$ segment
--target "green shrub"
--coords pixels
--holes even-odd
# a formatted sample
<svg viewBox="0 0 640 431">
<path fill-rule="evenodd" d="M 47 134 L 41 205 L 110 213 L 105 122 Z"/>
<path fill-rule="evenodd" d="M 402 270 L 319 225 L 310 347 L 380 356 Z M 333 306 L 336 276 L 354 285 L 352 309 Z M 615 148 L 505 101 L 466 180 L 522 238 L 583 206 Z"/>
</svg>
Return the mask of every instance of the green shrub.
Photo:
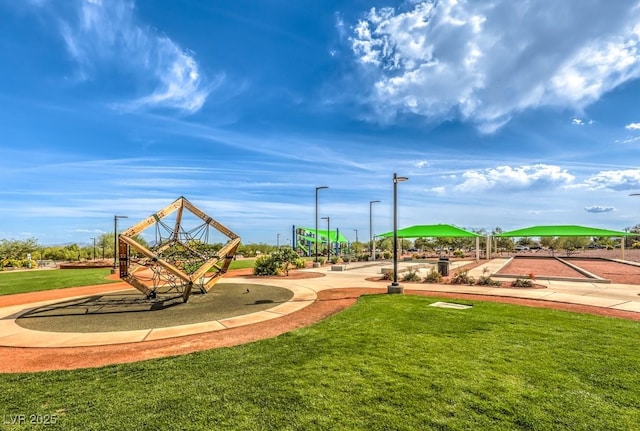
<svg viewBox="0 0 640 431">
<path fill-rule="evenodd" d="M 491 278 L 489 274 L 489 270 L 486 266 L 483 269 L 483 275 L 474 283 L 478 285 L 491 286 L 501 286 L 502 284 L 501 282 L 491 279 Z"/>
<path fill-rule="evenodd" d="M 262 255 L 256 258 L 254 266 L 254 275 L 261 276 L 268 276 L 277 275 L 278 271 L 279 265 L 270 255 Z"/>
<path fill-rule="evenodd" d="M 284 274 L 288 275 L 289 267 L 291 265 L 297 268 L 299 257 L 296 252 L 289 248 L 282 248 L 268 255 L 264 255 L 257 258 L 254 267 L 254 275 L 263 276 L 268 276 Z"/>
<path fill-rule="evenodd" d="M 425 282 L 432 283 L 441 283 L 443 278 L 441 274 L 434 268 L 436 267 L 432 267 L 429 272 L 424 279 Z"/>
<path fill-rule="evenodd" d="M 389 251 L 384 251 L 383 254 L 384 259 L 390 259 L 392 255 L 393 254 Z"/>
<path fill-rule="evenodd" d="M 479 277 L 477 281 L 475 283 L 476 285 L 493 286 L 501 286 L 502 284 L 500 281 L 494 280 L 489 276 L 488 276 L 482 275 L 484 276 Z"/>
<path fill-rule="evenodd" d="M 322 256 L 320 257 L 318 257 L 318 262 L 323 266 L 326 261 L 326 257 Z"/>
<path fill-rule="evenodd" d="M 306 262 L 304 258 L 298 257 L 294 262 L 295 267 L 298 269 L 302 269 L 306 267 Z"/>
<path fill-rule="evenodd" d="M 335 264 L 334 265 L 338 263 L 339 261 L 340 263 L 340 257 L 336 256 L 332 256 L 330 260 L 331 264 Z"/>
<path fill-rule="evenodd" d="M 533 281 L 529 279 L 525 279 L 519 278 L 515 280 L 511 283 L 512 288 L 513 287 L 524 288 L 533 286 Z"/>
<path fill-rule="evenodd" d="M 453 252 L 453 256 L 456 257 L 460 258 L 464 257 L 464 252 L 460 250 L 456 250 Z"/>
<path fill-rule="evenodd" d="M 384 272 L 382 278 L 384 280 L 393 280 L 394 277 L 393 276 L 394 272 L 392 271 L 387 271 L 389 272 Z"/>
<path fill-rule="evenodd" d="M 462 270 L 464 271 L 456 272 L 454 275 L 451 280 L 451 284 L 462 284 L 471 285 L 475 283 L 475 278 L 469 275 L 467 270 Z"/>
<path fill-rule="evenodd" d="M 406 282 L 420 282 L 422 278 L 418 275 L 417 271 L 411 270 L 410 270 L 403 276 L 402 280 Z"/>
</svg>

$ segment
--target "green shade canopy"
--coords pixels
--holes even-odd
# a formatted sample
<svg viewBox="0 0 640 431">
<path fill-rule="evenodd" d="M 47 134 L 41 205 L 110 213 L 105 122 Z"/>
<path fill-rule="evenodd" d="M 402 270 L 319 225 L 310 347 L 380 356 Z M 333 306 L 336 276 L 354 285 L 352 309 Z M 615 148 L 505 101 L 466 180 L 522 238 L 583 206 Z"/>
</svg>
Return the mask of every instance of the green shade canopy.
<svg viewBox="0 0 640 431">
<path fill-rule="evenodd" d="M 482 235 L 472 232 L 447 224 L 438 224 L 434 225 L 416 225 L 397 230 L 397 236 L 401 238 L 422 238 L 445 237 L 482 237 Z M 393 237 L 393 231 L 377 235 L 381 237 Z"/>
<path fill-rule="evenodd" d="M 534 226 L 493 235 L 495 237 L 560 237 L 564 236 L 605 237 L 621 237 L 635 235 L 631 233 L 588 227 L 573 225 L 553 225 L 549 226 Z"/>
</svg>

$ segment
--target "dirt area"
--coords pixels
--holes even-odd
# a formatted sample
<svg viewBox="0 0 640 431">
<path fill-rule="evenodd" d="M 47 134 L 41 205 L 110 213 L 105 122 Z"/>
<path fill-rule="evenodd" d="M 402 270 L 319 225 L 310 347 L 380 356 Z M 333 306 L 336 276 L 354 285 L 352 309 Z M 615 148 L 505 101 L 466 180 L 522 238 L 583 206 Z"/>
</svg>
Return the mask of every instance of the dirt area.
<svg viewBox="0 0 640 431">
<path fill-rule="evenodd" d="M 549 276 L 560 277 L 565 277 L 587 279 L 588 277 L 570 266 L 566 265 L 561 261 L 553 258 L 531 257 L 517 257 L 512 260 L 498 272 L 498 275 L 502 275 L 517 276 L 525 278 L 532 278 Z"/>
<path fill-rule="evenodd" d="M 611 280 L 613 283 L 628 284 L 640 284 L 640 266 L 625 264 L 602 259 L 568 258 L 567 261 L 591 273 L 603 278 Z"/>
<path fill-rule="evenodd" d="M 517 257 L 506 266 L 499 271 L 499 275 L 520 275 L 524 276 L 533 275 L 540 278 L 544 278 L 545 276 L 568 277 L 579 279 L 589 279 L 589 277 L 581 273 L 575 269 L 559 260 L 551 258 L 537 258 Z M 590 258 L 582 256 L 580 257 L 562 257 L 562 259 L 590 273 L 602 278 L 609 280 L 613 283 L 624 284 L 640 284 L 640 266 L 631 265 L 600 258 Z"/>
</svg>

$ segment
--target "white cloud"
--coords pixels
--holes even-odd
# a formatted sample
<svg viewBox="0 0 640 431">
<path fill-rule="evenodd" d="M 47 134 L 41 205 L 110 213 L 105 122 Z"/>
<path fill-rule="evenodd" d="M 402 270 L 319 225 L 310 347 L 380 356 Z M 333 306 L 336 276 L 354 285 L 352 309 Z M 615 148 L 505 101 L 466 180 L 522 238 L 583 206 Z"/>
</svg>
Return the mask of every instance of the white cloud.
<svg viewBox="0 0 640 431">
<path fill-rule="evenodd" d="M 491 133 L 506 124 L 516 112 L 542 106 L 558 106 L 580 110 L 624 82 L 640 77 L 640 9 L 637 2 L 611 2 L 605 9 L 600 2 L 562 2 L 539 0 L 535 2 L 443 0 L 412 2 L 403 11 L 391 8 L 371 9 L 352 27 L 351 48 L 357 60 L 375 76 L 369 96 L 369 102 L 381 120 L 389 120 L 398 114 L 412 113 L 438 121 L 453 117 L 474 123 L 485 133 Z"/>
<path fill-rule="evenodd" d="M 578 118 L 575 118 L 571 120 L 573 125 L 577 125 L 581 126 L 584 125 L 584 121 Z"/>
<path fill-rule="evenodd" d="M 614 207 L 596 206 L 592 206 L 590 207 L 585 207 L 585 211 L 589 212 L 590 213 L 603 213 L 616 211 Z"/>
<path fill-rule="evenodd" d="M 426 189 L 425 191 L 441 195 L 445 194 L 446 190 L 446 188 L 442 186 L 436 186 L 438 187 L 433 187 L 429 189 Z"/>
<path fill-rule="evenodd" d="M 518 191 L 522 191 L 553 186 L 563 186 L 568 185 L 576 178 L 564 169 L 557 166 L 540 164 L 535 165 L 514 167 L 504 166 L 482 170 L 470 170 L 462 174 L 464 181 L 455 187 L 456 190 L 462 192 L 478 192 L 493 189 Z"/>
<path fill-rule="evenodd" d="M 626 129 L 631 130 L 640 130 L 640 123 L 631 123 L 627 125 L 626 124 Z"/>
<path fill-rule="evenodd" d="M 424 167 L 429 166 L 429 162 L 425 160 L 421 160 L 415 163 L 415 167 L 419 168 L 423 168 Z"/>
<path fill-rule="evenodd" d="M 213 87 L 206 84 L 193 53 L 186 51 L 168 37 L 159 34 L 149 27 L 136 21 L 134 3 L 126 0 L 111 0 L 107 2 L 96 0 L 78 2 L 77 20 L 60 20 L 61 30 L 68 52 L 78 62 L 80 69 L 79 74 L 82 79 L 95 79 L 101 68 L 112 68 L 128 75 L 141 91 L 152 89 L 150 93 L 128 102 L 114 105 L 122 109 L 139 109 L 161 107 L 177 109 L 190 113 L 196 112 L 202 107 Z M 225 77 L 218 77 L 219 82 Z"/>
<path fill-rule="evenodd" d="M 611 190 L 622 191 L 640 188 L 640 169 L 629 169 L 623 170 L 602 171 L 586 180 L 585 185 L 592 190 Z"/>
</svg>

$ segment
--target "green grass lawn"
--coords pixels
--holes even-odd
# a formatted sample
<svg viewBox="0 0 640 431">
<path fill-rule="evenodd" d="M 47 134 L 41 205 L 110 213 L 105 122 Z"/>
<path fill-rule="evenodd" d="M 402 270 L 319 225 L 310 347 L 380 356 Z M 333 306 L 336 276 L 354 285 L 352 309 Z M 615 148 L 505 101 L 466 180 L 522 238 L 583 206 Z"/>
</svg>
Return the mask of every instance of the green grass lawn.
<svg viewBox="0 0 640 431">
<path fill-rule="evenodd" d="M 31 292 L 56 289 L 70 287 L 94 285 L 117 282 L 117 281 L 105 279 L 110 273 L 110 268 L 100 268 L 96 269 L 81 269 L 47 270 L 17 271 L 15 272 L 8 271 L 4 272 L 0 271 L 0 295 Z M 236 260 L 231 262 L 229 269 L 253 268 L 255 261 L 254 259 L 244 259 L 242 260 Z"/>
<path fill-rule="evenodd" d="M 255 264 L 255 259 L 242 259 L 238 260 L 233 260 L 230 265 L 229 268 L 230 270 L 239 269 L 249 268 L 253 268 Z"/>
<path fill-rule="evenodd" d="M 96 269 L 75 269 L 53 270 L 40 270 L 9 272 L 0 272 L 0 295 L 48 290 L 70 287 L 94 285 L 115 282 L 106 278 L 110 273 L 110 268 L 98 268 Z"/>
<path fill-rule="evenodd" d="M 129 429 L 335 430 L 425 430 L 535 430 L 563 429 L 580 430 L 637 430 L 640 423 L 640 361 L 637 356 L 640 326 L 637 322 L 550 310 L 476 301 L 469 311 L 428 307 L 436 299 L 405 295 L 379 295 L 363 297 L 356 305 L 320 323 L 273 338 L 241 346 L 131 364 L 75 371 L 0 375 L 0 411 L 6 419 L 22 414 L 56 415 L 57 424 L 48 429 L 82 430 Z"/>
</svg>

